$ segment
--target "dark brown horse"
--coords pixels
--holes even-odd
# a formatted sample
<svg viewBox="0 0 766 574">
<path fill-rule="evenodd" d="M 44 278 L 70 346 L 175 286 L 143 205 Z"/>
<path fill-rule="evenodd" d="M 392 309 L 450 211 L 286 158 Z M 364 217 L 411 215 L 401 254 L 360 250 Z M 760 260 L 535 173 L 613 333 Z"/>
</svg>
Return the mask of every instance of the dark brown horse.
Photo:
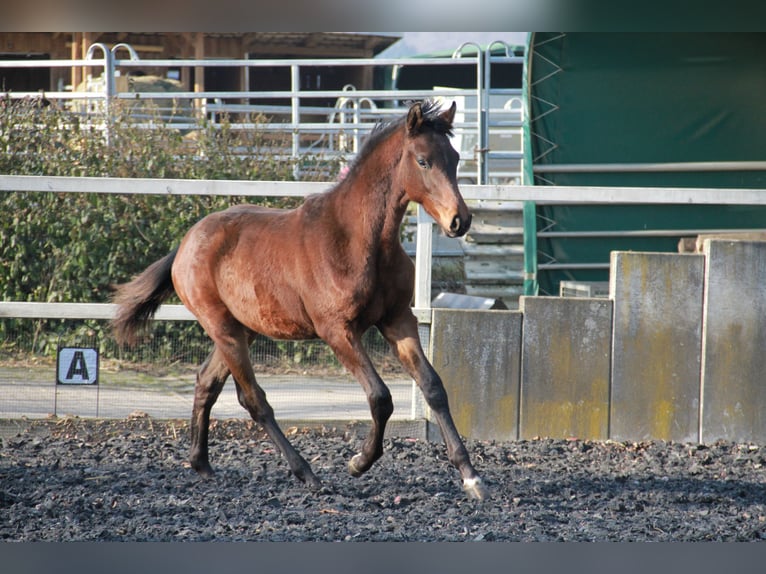
<svg viewBox="0 0 766 574">
<path fill-rule="evenodd" d="M 410 308 L 414 285 L 414 267 L 400 244 L 400 225 L 410 200 L 422 205 L 449 237 L 463 236 L 470 227 L 471 217 L 456 184 L 458 154 L 449 142 L 456 105 L 443 112 L 432 102 L 414 103 L 406 116 L 375 129 L 345 178 L 328 191 L 307 197 L 295 210 L 279 210 L 244 204 L 207 216 L 191 228 L 177 249 L 153 264 L 132 281 L 119 287 L 115 299 L 119 306 L 113 325 L 117 341 L 130 343 L 174 289 L 214 342 L 214 349 L 198 372 L 191 425 L 191 466 L 204 476 L 212 475 L 208 454 L 209 413 L 230 373 L 234 379 L 239 402 L 264 429 L 280 450 L 295 475 L 313 489 L 321 485 L 307 462 L 296 452 L 279 427 L 262 388 L 257 383 L 249 357 L 249 346 L 256 332 L 278 339 L 324 339 L 366 392 L 372 416 L 372 428 L 360 451 L 348 461 L 350 474 L 361 476 L 382 455 L 384 428 L 393 410 L 392 396 L 362 347 L 361 336 L 373 325 L 379 329 L 409 374 L 416 380 L 440 426 L 450 461 L 460 472 L 465 490 L 472 497 L 483 499 L 487 494 L 452 420 L 443 383 L 421 350 L 416 319 Z"/>
</svg>

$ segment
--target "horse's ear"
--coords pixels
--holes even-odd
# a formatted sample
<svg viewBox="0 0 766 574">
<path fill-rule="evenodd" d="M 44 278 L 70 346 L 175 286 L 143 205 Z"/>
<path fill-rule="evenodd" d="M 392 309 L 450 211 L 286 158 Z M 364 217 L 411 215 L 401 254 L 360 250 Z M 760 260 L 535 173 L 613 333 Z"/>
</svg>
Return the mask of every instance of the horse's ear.
<svg viewBox="0 0 766 574">
<path fill-rule="evenodd" d="M 453 122 L 455 116 L 456 110 L 456 103 L 457 102 L 453 101 L 449 109 L 443 112 L 441 116 L 448 125 L 451 126 Z"/>
<path fill-rule="evenodd" d="M 406 126 L 409 134 L 413 135 L 417 133 L 419 129 L 423 122 L 422 108 L 419 102 L 411 106 L 410 110 L 409 110 L 406 122 Z"/>
</svg>

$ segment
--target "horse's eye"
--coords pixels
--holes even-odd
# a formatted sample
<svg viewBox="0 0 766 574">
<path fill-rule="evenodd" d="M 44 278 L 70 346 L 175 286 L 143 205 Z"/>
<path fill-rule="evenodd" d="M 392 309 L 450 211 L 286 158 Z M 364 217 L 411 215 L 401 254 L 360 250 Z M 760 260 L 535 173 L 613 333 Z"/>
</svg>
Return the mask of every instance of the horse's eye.
<svg viewBox="0 0 766 574">
<path fill-rule="evenodd" d="M 422 158 L 418 158 L 417 161 L 418 165 L 423 168 L 428 168 L 429 166 L 427 160 L 426 160 Z"/>
</svg>

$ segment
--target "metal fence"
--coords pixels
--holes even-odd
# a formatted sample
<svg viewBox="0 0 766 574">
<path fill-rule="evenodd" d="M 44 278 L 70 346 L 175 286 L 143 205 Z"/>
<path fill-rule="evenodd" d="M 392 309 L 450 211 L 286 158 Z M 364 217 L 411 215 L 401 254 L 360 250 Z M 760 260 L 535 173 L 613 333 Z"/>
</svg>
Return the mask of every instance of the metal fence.
<svg viewBox="0 0 766 574">
<path fill-rule="evenodd" d="M 262 150 L 271 157 L 291 158 L 297 170 L 308 169 L 302 159 L 316 155 L 329 165 L 350 161 L 376 123 L 404 113 L 409 101 L 427 98 L 455 100 L 458 104 L 454 143 L 460 154 L 460 183 L 519 182 L 521 175 L 523 111 L 521 90 L 492 87 L 492 65 L 522 66 L 523 60 L 507 47 L 503 56 L 476 48 L 472 56 L 461 46 L 451 58 L 406 59 L 186 60 L 141 60 L 130 46 L 93 44 L 84 60 L 0 61 L 0 68 L 82 68 L 83 84 L 39 92 L 12 92 L 4 95 L 11 100 L 30 98 L 77 115 L 83 124 L 102 131 L 109 142 L 114 100 L 128 107 L 135 126 L 148 130 L 167 125 L 188 135 L 203 122 L 236 130 L 259 130 L 282 135 L 280 148 Z M 56 386 L 56 356 L 24 353 L 37 343 L 13 336 L 15 347 L 26 360 L 5 361 L 0 370 L 0 417 L 43 416 L 48 413 L 93 416 L 124 416 L 137 409 L 159 416 L 185 416 L 190 409 L 193 378 L 189 365 L 200 363 L 205 351 L 195 348 L 145 349 L 153 367 L 130 365 L 120 361 L 101 364 L 101 381 L 97 386 Z M 260 377 L 278 414 L 284 418 L 366 418 L 366 400 L 358 385 L 342 373 L 323 343 L 286 344 L 261 341 L 254 346 L 253 360 L 268 371 Z M 124 193 L 127 186 L 131 193 L 295 196 L 323 190 L 323 185 L 259 182 L 143 180 L 120 181 L 107 178 L 44 178 L 3 176 L 2 190 L 12 191 Z M 187 91 L 180 89 L 158 90 L 135 72 L 166 78 L 174 73 L 203 75 L 206 69 L 236 69 L 248 87 L 250 73 L 276 70 L 289 77 L 289 86 L 281 90 Z M 57 329 L 76 341 L 88 336 L 88 322 L 105 322 L 112 313 L 108 305 L 80 303 L 55 305 L 4 302 L 0 318 L 57 321 Z M 391 384 L 398 418 L 422 417 L 422 404 L 412 385 L 392 363 L 383 341 L 370 335 L 367 348 Z M 308 85 L 302 80 L 306 69 L 328 71 L 340 67 L 364 70 L 358 75 L 371 81 L 330 90 Z M 403 68 L 443 67 L 445 81 L 430 89 L 405 90 L 394 79 Z M 421 213 L 417 218 L 417 259 L 431 262 L 431 219 Z M 426 309 L 430 304 L 430 265 L 418 267 L 416 305 Z M 473 68 L 476 80 L 474 88 L 450 88 L 450 68 Z M 182 310 L 166 306 L 159 316 L 165 330 L 189 319 Z M 233 394 L 224 394 L 217 408 L 227 417 L 242 414 Z M 331 179 L 337 174 L 321 174 L 311 179 Z M 421 334 L 427 346 L 427 325 Z M 329 391 L 332 400 L 321 400 Z"/>
<path fill-rule="evenodd" d="M 125 416 L 136 410 L 163 417 L 186 416 L 191 408 L 194 375 L 181 351 L 170 350 L 170 358 L 159 372 L 146 372 L 146 368 L 114 362 L 103 366 L 102 384 L 95 386 L 56 386 L 55 356 L 28 357 L 26 362 L 6 362 L 0 369 L 0 417 L 43 416 L 52 413 L 88 416 Z M 275 343 L 272 352 L 264 343 L 265 355 L 253 357 L 259 363 L 277 362 L 261 379 L 279 416 L 294 420 L 367 418 L 366 400 L 359 386 L 339 370 L 333 370 L 331 362 L 324 362 L 324 372 L 311 371 L 302 360 L 306 355 L 328 353 L 321 343 L 309 351 L 304 347 L 281 348 Z M 744 190 L 668 188 L 568 188 L 500 185 L 466 185 L 461 188 L 467 200 L 507 200 L 565 204 L 600 203 L 640 204 L 644 203 L 765 205 L 766 195 L 762 190 Z M 27 176 L 0 176 L 0 191 L 120 193 L 187 194 L 298 196 L 324 189 L 327 184 L 284 182 L 207 181 Z M 0 302 L 0 321 L 12 318 L 71 320 L 109 320 L 114 309 L 110 304 Z M 430 336 L 431 308 L 430 278 L 432 221 L 422 213 L 419 217 L 417 238 L 415 311 L 421 322 L 421 337 L 427 349 Z M 424 411 L 420 396 L 411 383 L 392 363 L 382 343 L 371 338 L 367 344 L 392 387 L 397 417 L 411 419 L 422 417 Z M 244 412 L 237 404 L 233 389 L 230 385 L 213 414 L 217 416 L 243 416 Z M 187 321 L 192 318 L 183 306 L 162 306 L 157 317 L 159 321 Z M 79 330 L 66 342 L 76 345 L 89 334 Z M 193 355 L 190 362 L 198 362 L 203 355 Z"/>
<path fill-rule="evenodd" d="M 6 335 L 13 344 L 12 350 L 0 355 L 0 418 L 41 418 L 51 414 L 109 418 L 124 418 L 138 411 L 157 418 L 187 418 L 191 411 L 196 370 L 211 349 L 211 345 L 198 342 L 205 339 L 202 329 L 183 308 L 163 308 L 147 339 L 130 351 L 130 359 L 123 359 L 114 341 L 108 335 L 107 319 L 91 319 L 104 313 L 100 305 L 79 304 L 77 313 L 64 303 L 40 307 L 7 306 L 0 321 L 18 321 L 7 316 L 28 315 L 24 320 L 42 323 L 41 336 L 52 338 L 42 352 L 28 329 L 6 329 Z M 366 398 L 361 388 L 343 369 L 324 341 L 278 341 L 259 336 L 251 347 L 251 357 L 259 382 L 267 391 L 270 401 L 282 420 L 334 420 L 365 419 L 369 416 Z M 364 344 L 373 361 L 391 385 L 398 419 L 412 420 L 412 383 L 396 365 L 386 343 L 375 330 L 365 334 Z M 233 386 L 229 384 L 213 414 L 219 418 L 246 417 L 247 413 L 239 406 Z M 189 337 L 157 336 L 161 334 L 190 333 Z M 93 352 L 94 362 L 88 362 L 82 355 Z M 60 316 L 83 316 L 88 318 L 52 319 Z"/>
<path fill-rule="evenodd" d="M 525 111 L 522 90 L 494 87 L 492 65 L 522 65 L 524 56 L 492 54 L 490 50 L 468 55 L 459 49 L 452 58 L 320 60 L 139 60 L 129 47 L 94 45 L 85 60 L 0 61 L 0 67 L 83 67 L 88 78 L 81 89 L 7 94 L 8 99 L 39 98 L 79 115 L 109 136 L 109 100 L 118 99 L 131 106 L 136 124 L 148 130 L 162 123 L 183 131 L 194 129 L 200 117 L 216 125 L 229 121 L 232 129 L 251 129 L 257 117 L 258 128 L 287 134 L 288 145 L 279 151 L 294 159 L 313 154 L 344 161 L 352 159 L 361 141 L 377 122 L 402 113 L 408 100 L 429 97 L 458 101 L 454 143 L 461 153 L 460 171 L 461 189 L 467 200 L 549 203 L 721 204 L 764 205 L 764 190 L 633 188 L 609 189 L 520 186 Z M 171 411 L 158 408 L 165 401 L 180 400 L 184 414 L 190 410 L 190 390 L 194 377 L 184 365 L 200 361 L 199 355 L 183 350 L 170 350 L 163 371 L 146 377 L 134 368 L 127 377 L 124 364 L 103 365 L 103 384 L 93 388 L 62 388 L 54 384 L 53 357 L 38 357 L 24 364 L 5 365 L 0 378 L 0 416 L 39 416 L 51 412 L 78 414 L 77 405 L 94 405 L 79 414 L 123 417 L 132 407 L 166 417 Z M 159 180 L 25 176 L 0 176 L 0 191 L 126 193 L 233 195 L 300 196 L 326 189 L 323 183 Z M 303 70 L 352 66 L 366 68 L 368 76 L 381 75 L 393 78 L 402 67 L 436 66 L 440 67 L 469 66 L 476 72 L 476 88 L 435 87 L 429 90 L 402 90 L 393 82 L 362 89 L 350 85 L 336 90 L 308 88 L 301 81 Z M 174 70 L 182 68 L 200 70 L 219 67 L 236 68 L 244 76 L 256 69 L 280 69 L 290 76 L 290 88 L 276 91 L 142 91 L 140 82 L 128 81 L 136 70 Z M 431 290 L 432 220 L 419 209 L 415 244 L 416 274 L 415 310 L 422 323 L 422 338 L 429 340 Z M 0 319 L 58 317 L 69 321 L 106 320 L 112 315 L 109 305 L 69 303 L 50 308 L 43 303 L 1 302 Z M 276 414 L 286 413 L 320 391 L 310 385 L 315 377 L 295 356 L 306 356 L 306 350 L 281 348 L 253 358 L 264 365 L 273 360 L 281 364 L 267 375 L 288 371 L 295 388 L 314 389 L 302 393 L 292 390 L 283 403 L 275 402 Z M 366 415 L 366 400 L 357 385 L 345 376 L 328 404 L 345 405 L 340 412 L 328 407 L 329 416 L 314 409 L 314 416 L 346 418 Z M 422 415 L 422 405 L 411 384 L 393 367 L 386 373 L 395 384 L 394 399 L 398 416 L 415 417 Z M 173 324 L 184 309 L 162 308 L 159 320 Z M 388 370 L 386 351 L 371 339 L 371 351 Z M 21 388 L 31 383 L 43 394 L 26 401 Z M 272 389 L 289 388 L 281 378 L 263 383 L 268 390 Z M 536 232 L 525 238 L 525 249 L 535 254 Z M 232 417 L 243 412 L 230 395 Z M 109 412 L 106 405 L 120 405 L 123 400 L 127 406 Z M 128 50 L 129 59 L 117 58 L 120 49 Z M 530 266 L 527 273 L 533 280 L 537 267 Z M 159 389 L 148 380 L 166 381 Z M 79 396 L 85 397 L 78 403 L 67 400 Z M 310 352 L 321 355 L 320 345 Z M 276 390 L 269 394 L 274 403 Z"/>
<path fill-rule="evenodd" d="M 521 88 L 495 87 L 492 77 L 493 66 L 515 66 L 520 81 L 523 56 L 515 55 L 511 47 L 498 42 L 483 51 L 477 46 L 460 46 L 450 58 L 296 59 L 220 59 L 213 60 L 141 59 L 129 45 L 121 44 L 111 47 L 99 43 L 91 45 L 84 60 L 0 61 L 0 68 L 83 68 L 85 80 L 80 86 L 59 86 L 59 90 L 40 92 L 12 92 L 5 95 L 12 99 L 39 98 L 84 116 L 108 135 L 110 102 L 118 98 L 130 106 L 137 125 L 150 129 L 162 123 L 180 130 L 195 130 L 201 117 L 215 125 L 226 120 L 235 131 L 257 128 L 261 130 L 290 134 L 289 143 L 284 149 L 267 151 L 280 152 L 293 159 L 314 155 L 345 161 L 357 153 L 361 141 L 377 122 L 403 113 L 409 101 L 427 98 L 456 101 L 458 105 L 455 127 L 455 146 L 461 153 L 459 171 L 462 183 L 521 183 L 524 110 Z M 250 86 L 249 75 L 258 71 L 289 77 L 289 87 L 277 89 L 222 91 L 185 91 L 182 87 L 158 88 L 157 84 L 172 75 L 191 71 L 200 76 L 210 69 L 231 69 L 243 78 L 243 85 Z M 396 78 L 401 68 L 444 67 L 441 85 L 428 89 L 407 90 L 396 84 Z M 339 68 L 361 69 L 358 75 L 366 85 L 362 87 L 347 84 L 338 89 L 324 89 L 319 85 L 306 85 L 306 70 L 330 72 Z M 475 88 L 450 88 L 450 67 L 472 68 L 476 76 Z M 153 85 L 145 80 L 147 72 L 157 80 Z M 498 43 L 506 47 L 503 54 L 497 54 Z M 117 57 L 127 52 L 128 58 Z"/>
</svg>

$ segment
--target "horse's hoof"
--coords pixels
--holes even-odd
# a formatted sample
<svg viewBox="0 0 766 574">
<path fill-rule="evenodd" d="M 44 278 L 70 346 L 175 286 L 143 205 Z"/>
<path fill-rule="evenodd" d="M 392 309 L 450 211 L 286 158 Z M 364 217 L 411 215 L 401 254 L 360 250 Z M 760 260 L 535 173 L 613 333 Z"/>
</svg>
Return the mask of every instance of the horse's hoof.
<svg viewBox="0 0 766 574">
<path fill-rule="evenodd" d="M 313 474 L 305 478 L 305 483 L 311 492 L 319 492 L 323 487 L 322 481 Z"/>
<path fill-rule="evenodd" d="M 293 469 L 293 475 L 305 485 L 313 492 L 319 491 L 323 486 L 321 481 L 313 472 L 307 464 L 304 468 Z"/>
<path fill-rule="evenodd" d="M 489 492 L 479 477 L 464 479 L 463 484 L 463 488 L 467 496 L 471 499 L 479 501 L 487 500 L 490 497 Z"/>
<path fill-rule="evenodd" d="M 361 469 L 358 464 L 358 461 L 361 456 L 360 454 L 355 454 L 350 460 L 348 464 L 349 473 L 354 477 L 360 477 L 365 471 Z"/>
<path fill-rule="evenodd" d="M 191 465 L 194 470 L 198 473 L 198 475 L 204 479 L 212 479 L 215 473 L 209 463 L 196 463 L 192 462 Z"/>
</svg>

